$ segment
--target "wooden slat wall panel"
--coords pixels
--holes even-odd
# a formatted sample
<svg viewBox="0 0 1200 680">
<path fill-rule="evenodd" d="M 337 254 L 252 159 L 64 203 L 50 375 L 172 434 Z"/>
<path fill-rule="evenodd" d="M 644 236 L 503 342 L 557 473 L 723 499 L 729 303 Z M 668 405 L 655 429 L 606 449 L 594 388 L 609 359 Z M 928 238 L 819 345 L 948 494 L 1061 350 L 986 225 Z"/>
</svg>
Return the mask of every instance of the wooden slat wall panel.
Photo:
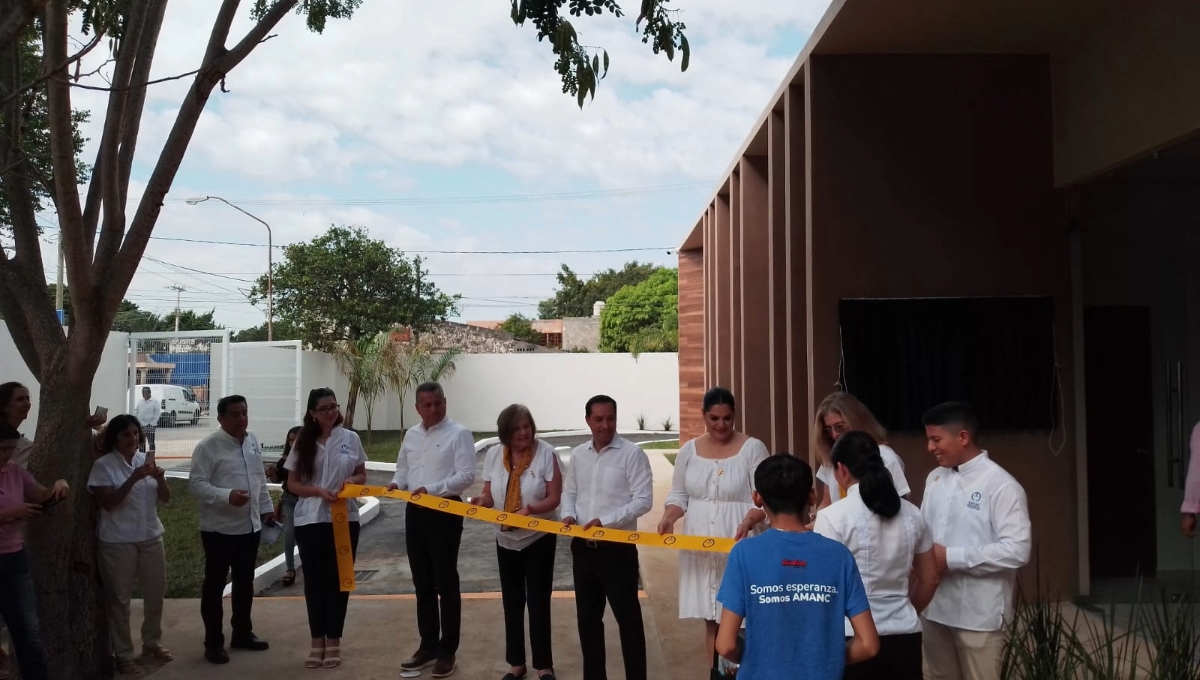
<svg viewBox="0 0 1200 680">
<path fill-rule="evenodd" d="M 680 429 L 681 443 L 702 434 L 704 430 L 701 408 L 701 402 L 705 388 L 705 358 L 704 335 L 705 320 L 704 277 L 704 252 L 699 249 L 679 252 L 679 351 Z"/>
</svg>

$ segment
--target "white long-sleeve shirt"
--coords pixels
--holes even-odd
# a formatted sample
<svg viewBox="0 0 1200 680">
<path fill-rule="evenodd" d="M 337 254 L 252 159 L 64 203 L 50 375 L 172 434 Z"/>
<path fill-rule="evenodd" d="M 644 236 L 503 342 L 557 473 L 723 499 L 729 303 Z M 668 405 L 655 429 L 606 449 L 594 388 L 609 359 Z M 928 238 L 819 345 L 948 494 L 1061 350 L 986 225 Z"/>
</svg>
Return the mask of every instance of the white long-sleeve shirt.
<svg viewBox="0 0 1200 680">
<path fill-rule="evenodd" d="M 222 429 L 218 429 L 200 441 L 194 449 L 189 477 L 189 491 L 199 502 L 200 530 L 232 535 L 238 535 L 260 531 L 262 527 L 261 516 L 273 511 L 273 504 L 267 486 L 261 449 L 255 436 L 247 431 L 241 443 Z M 250 501 L 243 506 L 235 507 L 229 501 L 231 490 L 248 490 Z"/>
<path fill-rule="evenodd" d="M 561 517 L 574 517 L 579 524 L 583 524 L 598 518 L 603 526 L 631 531 L 636 530 L 637 518 L 647 513 L 653 506 L 653 478 L 648 457 L 642 449 L 632 442 L 617 436 L 598 452 L 590 440 L 574 449 L 564 482 L 561 506 Z"/>
<path fill-rule="evenodd" d="M 156 426 L 161 414 L 160 404 L 158 400 L 152 398 L 150 399 L 143 399 L 138 402 L 135 408 L 135 415 L 143 429 Z"/>
<path fill-rule="evenodd" d="M 921 512 L 932 533 L 934 542 L 946 547 L 947 572 L 943 574 L 933 599 L 923 615 L 926 619 L 948 626 L 967 630 L 988 632 L 1000 630 L 1011 617 L 1017 570 L 1029 562 L 1031 549 L 1031 524 L 1024 490 L 1014 477 L 996 463 L 984 452 L 955 469 L 938 467 L 927 478 Z"/>
<path fill-rule="evenodd" d="M 424 486 L 428 494 L 442 497 L 461 496 L 475 481 L 476 454 L 474 438 L 470 430 L 453 420 L 446 418 L 428 429 L 421 423 L 408 430 L 398 453 L 396 471 L 392 480 L 399 488 L 411 492 Z"/>
</svg>

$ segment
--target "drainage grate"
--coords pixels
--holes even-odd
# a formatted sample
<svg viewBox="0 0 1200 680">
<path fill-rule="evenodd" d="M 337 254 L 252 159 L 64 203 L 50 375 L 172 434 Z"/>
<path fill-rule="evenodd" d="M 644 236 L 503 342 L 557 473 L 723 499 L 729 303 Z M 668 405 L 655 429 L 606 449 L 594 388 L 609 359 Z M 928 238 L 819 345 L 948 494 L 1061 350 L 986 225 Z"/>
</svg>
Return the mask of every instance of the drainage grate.
<svg viewBox="0 0 1200 680">
<path fill-rule="evenodd" d="M 378 573 L 378 570 L 364 570 L 360 571 L 355 571 L 355 581 L 361 583 L 370 580 L 374 575 Z"/>
</svg>

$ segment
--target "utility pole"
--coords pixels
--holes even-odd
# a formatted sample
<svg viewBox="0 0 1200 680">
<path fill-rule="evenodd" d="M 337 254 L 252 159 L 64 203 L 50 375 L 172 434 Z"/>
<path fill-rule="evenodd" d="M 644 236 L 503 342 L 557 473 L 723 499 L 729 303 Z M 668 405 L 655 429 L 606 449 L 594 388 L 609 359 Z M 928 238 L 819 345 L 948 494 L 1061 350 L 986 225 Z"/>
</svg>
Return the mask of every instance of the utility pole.
<svg viewBox="0 0 1200 680">
<path fill-rule="evenodd" d="M 186 290 L 183 286 L 177 285 L 165 287 L 169 290 L 174 290 L 177 294 L 177 304 L 175 310 L 175 332 L 179 332 L 180 308 L 180 294 Z"/>
</svg>

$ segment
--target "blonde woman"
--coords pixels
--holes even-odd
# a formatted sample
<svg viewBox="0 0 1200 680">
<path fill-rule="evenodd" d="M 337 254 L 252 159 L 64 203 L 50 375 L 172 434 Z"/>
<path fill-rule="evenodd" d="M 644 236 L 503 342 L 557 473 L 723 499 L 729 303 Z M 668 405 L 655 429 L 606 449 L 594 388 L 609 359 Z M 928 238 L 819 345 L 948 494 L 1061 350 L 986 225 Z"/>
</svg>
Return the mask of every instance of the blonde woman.
<svg viewBox="0 0 1200 680">
<path fill-rule="evenodd" d="M 903 462 L 893 449 L 887 445 L 887 432 L 863 402 L 847 392 L 837 392 L 826 397 L 818 407 L 812 432 L 813 446 L 818 455 L 819 465 L 816 477 L 821 483 L 817 512 L 846 497 L 849 490 L 838 483 L 829 454 L 834 444 L 842 435 L 851 431 L 861 431 L 867 433 L 879 447 L 881 457 L 892 478 L 894 486 L 900 497 L 906 497 L 911 491 L 905 477 Z"/>
</svg>

